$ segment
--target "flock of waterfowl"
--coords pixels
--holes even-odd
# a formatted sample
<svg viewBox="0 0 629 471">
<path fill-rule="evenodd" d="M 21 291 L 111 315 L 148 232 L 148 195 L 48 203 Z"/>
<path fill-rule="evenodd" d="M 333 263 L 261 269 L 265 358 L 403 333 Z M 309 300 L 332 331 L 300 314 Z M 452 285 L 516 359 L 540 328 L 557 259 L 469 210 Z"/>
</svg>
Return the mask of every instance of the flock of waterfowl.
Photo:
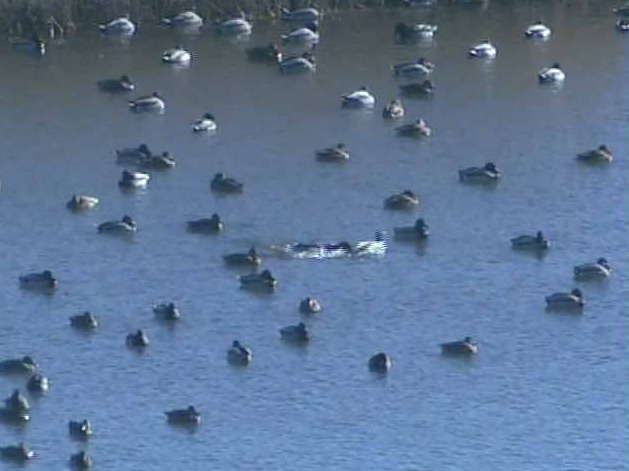
<svg viewBox="0 0 629 471">
<path fill-rule="evenodd" d="M 275 44 L 247 49 L 250 60 L 276 62 L 282 72 L 315 71 L 314 46 L 319 40 L 318 24 L 321 14 L 313 8 L 284 13 L 287 20 L 302 25 L 280 38 L 284 45 L 306 46 L 308 50 L 300 55 L 286 58 Z M 150 179 L 149 170 L 167 170 L 175 167 L 175 160 L 166 152 L 154 154 L 145 143 L 137 147 L 116 150 L 117 162 L 135 168 L 123 171 L 118 186 L 131 190 L 148 186 Z M 433 83 L 426 79 L 436 67 L 423 57 L 416 61 L 393 65 L 394 77 L 412 81 L 400 84 L 401 92 L 429 94 L 435 90 Z M 0 361 L 0 374 L 29 375 L 25 388 L 34 393 L 45 393 L 49 387 L 48 379 L 39 373 L 37 364 L 30 356 Z M 486 185 L 497 184 L 502 174 L 492 161 L 482 166 L 459 170 L 460 183 Z M 16 389 L 4 402 L 4 407 L 0 408 L 0 418 L 6 421 L 21 422 L 30 420 L 28 400 Z M 581 311 L 585 304 L 583 293 L 578 288 L 568 292 L 553 293 L 545 298 L 547 309 Z M 347 242 L 333 244 L 295 244 L 290 247 L 291 253 L 335 253 L 351 256 L 357 254 L 360 248 Z M 394 33 L 396 41 L 414 41 L 433 37 L 439 31 L 436 25 L 398 23 Z M 22 289 L 52 292 L 58 287 L 59 282 L 50 270 L 19 276 L 19 284 Z M 606 279 L 613 272 L 605 257 L 593 262 L 575 266 L 572 274 L 576 280 Z M 520 235 L 510 240 L 512 248 L 540 255 L 550 249 L 550 243 L 539 230 L 535 235 Z M 240 284 L 244 289 L 275 290 L 278 281 L 268 269 L 239 276 Z M 341 97 L 341 105 L 348 108 L 371 109 L 375 107 L 376 98 L 365 86 Z M 98 225 L 97 231 L 104 234 L 131 235 L 137 231 L 139 225 L 126 214 L 119 220 L 106 221 Z M 409 189 L 385 198 L 383 208 L 391 210 L 408 210 L 419 206 L 420 197 Z M 394 228 L 395 239 L 421 241 L 429 238 L 429 225 L 420 217 L 412 226 Z M 167 102 L 157 93 L 128 101 L 130 109 L 137 112 L 164 112 Z M 224 223 L 217 213 L 210 217 L 187 221 L 189 232 L 217 234 L 224 230 Z M 254 270 L 263 262 L 259 254 L 253 246 L 248 252 L 226 254 L 223 258 L 227 265 L 250 267 Z M 168 421 L 176 424 L 195 425 L 201 422 L 201 413 L 193 406 L 164 412 Z M 440 344 L 444 355 L 474 355 L 479 347 L 471 337 Z M 224 194 L 243 193 L 243 183 L 217 172 L 209 184 L 212 191 Z M 227 350 L 226 359 L 230 365 L 245 366 L 251 363 L 253 356 L 250 348 L 235 340 Z M 350 159 L 350 152 L 344 143 L 315 151 L 315 158 L 322 162 L 342 162 Z M 281 328 L 279 334 L 284 340 L 298 344 L 306 344 L 311 335 L 303 322 Z M 97 83 L 102 92 L 127 93 L 135 90 L 135 85 L 129 76 L 125 75 L 118 79 L 106 79 Z M 589 164 L 609 164 L 613 161 L 612 153 L 604 144 L 597 148 L 578 154 L 576 159 Z M 127 16 L 99 26 L 103 34 L 129 35 L 136 33 L 136 26 Z M 431 136 L 431 128 L 419 117 L 415 122 L 396 127 L 397 136 L 426 138 Z M 251 34 L 252 27 L 245 17 L 230 19 L 215 26 L 221 34 Z M 196 13 L 189 11 L 162 21 L 173 27 L 200 28 L 204 22 Z M 67 203 L 67 209 L 77 212 L 91 210 L 99 206 L 99 197 L 87 195 L 73 195 Z M 31 458 L 36 454 L 23 444 L 0 447 L 0 454 L 6 459 L 23 461 Z M 89 331 L 99 328 L 99 320 L 90 311 L 72 316 L 69 321 L 73 328 Z M 194 56 L 188 51 L 179 46 L 164 52 L 162 62 L 188 66 Z M 392 358 L 380 351 L 368 359 L 367 366 L 372 372 L 385 373 L 392 367 Z M 153 306 L 155 317 L 167 321 L 175 321 L 181 317 L 180 309 L 172 302 Z M 90 420 L 69 421 L 69 434 L 76 439 L 87 440 L 93 433 Z M 497 48 L 487 40 L 469 48 L 469 57 L 492 59 L 497 57 Z M 558 63 L 538 73 L 540 83 L 560 83 L 566 78 Z M 403 119 L 405 112 L 401 100 L 395 99 L 386 104 L 382 112 L 383 118 L 393 120 Z M 551 36 L 551 28 L 538 21 L 523 32 L 527 38 L 546 40 Z M 217 121 L 211 113 L 207 113 L 191 125 L 194 132 L 217 131 Z M 128 334 L 125 341 L 130 348 L 145 348 L 151 343 L 143 329 Z M 299 311 L 304 314 L 315 314 L 322 310 L 321 302 L 308 296 L 299 303 Z M 72 467 L 83 469 L 92 466 L 92 458 L 83 450 L 70 457 Z M 622 19 L 615 24 L 620 32 L 629 32 L 629 21 Z M 29 44 L 32 50 L 45 53 L 44 43 Z M 27 45 L 14 41 L 14 47 L 21 48 Z M 382 235 L 376 235 L 376 242 L 382 242 Z"/>
</svg>

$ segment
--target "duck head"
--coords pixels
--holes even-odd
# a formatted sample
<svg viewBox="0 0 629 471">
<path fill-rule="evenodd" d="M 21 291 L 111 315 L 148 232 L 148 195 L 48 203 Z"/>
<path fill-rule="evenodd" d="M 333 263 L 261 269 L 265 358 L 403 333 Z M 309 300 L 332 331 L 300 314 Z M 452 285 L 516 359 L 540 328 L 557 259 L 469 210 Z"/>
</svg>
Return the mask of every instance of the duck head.
<svg viewBox="0 0 629 471">
<path fill-rule="evenodd" d="M 130 216 L 126 215 L 120 220 L 124 223 L 129 225 L 133 225 L 134 223 L 134 222 Z"/>
<path fill-rule="evenodd" d="M 489 162 L 485 164 L 485 170 L 492 172 L 494 172 L 496 171 L 496 167 L 494 163 L 493 162 Z"/>
<path fill-rule="evenodd" d="M 609 264 L 606 258 L 605 258 L 602 257 L 597 260 L 597 264 L 598 264 L 608 269 L 609 269 Z"/>
<path fill-rule="evenodd" d="M 42 273 L 42 274 L 46 279 L 51 280 L 53 279 L 53 276 L 51 271 L 49 270 L 44 270 Z"/>
<path fill-rule="evenodd" d="M 537 231 L 535 238 L 535 239 L 537 242 L 541 242 L 545 239 L 544 238 L 542 231 Z"/>
<path fill-rule="evenodd" d="M 305 27 L 314 33 L 316 33 L 318 30 L 318 26 L 317 22 L 313 22 L 315 21 L 312 22 L 307 24 Z"/>
<path fill-rule="evenodd" d="M 583 298 L 582 293 L 580 289 L 576 288 L 571 291 L 571 295 L 572 295 L 576 297 L 580 300 Z"/>
<path fill-rule="evenodd" d="M 203 115 L 203 119 L 211 120 L 214 121 L 215 119 L 215 117 L 210 113 L 206 113 Z"/>
</svg>

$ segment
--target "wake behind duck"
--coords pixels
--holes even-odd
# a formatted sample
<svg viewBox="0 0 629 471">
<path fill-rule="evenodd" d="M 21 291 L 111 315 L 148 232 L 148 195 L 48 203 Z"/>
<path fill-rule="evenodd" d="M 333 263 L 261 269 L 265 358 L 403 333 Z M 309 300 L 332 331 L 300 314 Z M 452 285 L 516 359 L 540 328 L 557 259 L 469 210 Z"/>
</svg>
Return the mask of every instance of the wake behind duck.
<svg viewBox="0 0 629 471">
<path fill-rule="evenodd" d="M 320 259 L 343 258 L 356 258 L 370 256 L 385 256 L 387 248 L 387 243 L 382 232 L 377 231 L 373 240 L 365 240 L 352 243 L 345 241 L 341 241 L 337 243 L 303 243 L 299 242 L 277 246 L 272 246 L 271 248 L 281 254 L 292 258 L 303 259 Z"/>
</svg>

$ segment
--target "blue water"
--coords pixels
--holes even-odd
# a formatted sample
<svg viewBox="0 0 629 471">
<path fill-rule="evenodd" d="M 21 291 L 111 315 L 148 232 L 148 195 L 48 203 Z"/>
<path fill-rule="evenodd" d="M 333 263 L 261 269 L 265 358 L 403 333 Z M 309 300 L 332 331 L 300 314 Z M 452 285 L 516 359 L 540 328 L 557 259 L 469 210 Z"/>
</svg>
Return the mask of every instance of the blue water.
<svg viewBox="0 0 629 471">
<path fill-rule="evenodd" d="M 129 43 L 103 39 L 90 30 L 50 47 L 40 61 L 0 47 L 0 216 L 0 300 L 0 358 L 32 355 L 53 383 L 47 396 L 31 399 L 32 422 L 23 427 L 0 424 L 0 446 L 24 441 L 38 453 L 29 470 L 66 469 L 70 454 L 84 447 L 94 457 L 95 469 L 143 470 L 185 469 L 419 470 L 628 470 L 629 402 L 626 300 L 629 294 L 627 124 L 628 38 L 616 33 L 610 1 L 586 9 L 567 2 L 522 2 L 479 9 L 440 5 L 433 9 L 392 12 L 361 11 L 327 16 L 322 23 L 315 75 L 282 77 L 275 67 L 247 62 L 243 49 L 277 39 L 287 25 L 258 23 L 249 42 L 231 42 L 207 32 L 188 38 L 146 24 Z M 284 243 L 370 240 L 375 232 L 412 224 L 421 215 L 431 227 L 430 241 L 422 246 L 390 240 L 385 256 L 319 260 L 279 257 L 269 247 Z M 423 142 L 395 137 L 395 123 L 383 122 L 379 110 L 399 92 L 389 66 L 421 55 L 435 63 L 433 100 L 404 99 L 408 122 L 421 115 L 435 131 Z M 123 194 L 116 184 L 124 167 L 116 164 L 113 150 L 146 142 L 155 152 L 167 150 L 178 160 L 174 171 L 154 173 L 147 189 Z M 279 279 L 276 293 L 261 296 L 241 290 L 236 277 L 248 271 L 226 268 L 221 255 L 247 250 L 253 243 L 263 253 L 263 265 Z M 396 46 L 392 31 L 397 21 L 431 21 L 440 27 L 437 38 L 428 44 Z M 493 160 L 504 176 L 494 189 L 459 184 L 456 170 Z M 581 287 L 587 303 L 582 316 L 545 312 L 545 295 Z M 543 260 L 510 250 L 509 238 L 542 229 L 553 245 Z M 603 256 L 609 260 L 615 273 L 604 283 L 575 283 L 571 267 Z M 18 275 L 50 268 L 61 282 L 53 296 L 19 290 Z M 126 110 L 126 99 L 159 90 L 168 104 L 163 116 L 138 116 Z M 364 84 L 372 89 L 378 102 L 373 113 L 340 109 L 340 96 Z M 195 431 L 168 426 L 162 412 L 191 404 L 203 413 L 203 424 Z M 442 358 L 438 344 L 467 335 L 477 338 L 480 353 L 472 359 Z M 139 232 L 128 240 L 97 234 L 96 225 L 126 214 L 138 220 Z M 97 80 L 129 73 L 140 88 L 126 97 L 98 93 Z M 216 236 L 188 234 L 185 221 L 209 216 L 216 211 L 225 220 L 226 232 Z M 616 153 L 612 166 L 590 168 L 575 161 L 575 154 L 603 143 Z M 407 188 L 419 193 L 422 202 L 416 212 L 385 211 L 383 199 Z M 312 330 L 312 342 L 303 349 L 281 342 L 278 328 L 301 321 Z M 160 64 L 161 51 L 180 42 L 194 55 L 190 68 L 176 69 Z M 245 184 L 243 195 L 222 197 L 210 192 L 209 181 L 219 171 Z M 245 370 L 228 366 L 225 354 L 234 338 L 253 348 L 253 363 Z M 538 86 L 535 73 L 558 60 L 568 74 L 563 88 Z M 341 165 L 317 162 L 313 151 L 345 141 L 352 157 Z M 99 196 L 100 208 L 87 214 L 70 214 L 64 205 L 74 192 Z M 467 48 L 486 36 L 498 46 L 498 58 L 490 63 L 466 58 Z M 86 309 L 100 318 L 102 327 L 90 335 L 76 333 L 67 318 Z M 96 433 L 86 446 L 69 439 L 67 420 L 90 418 Z M 551 40 L 542 44 L 524 40 L 523 29 L 541 17 L 554 29 Z M 152 305 L 174 301 L 184 315 L 173 327 L 156 321 Z M 385 378 L 367 371 L 367 359 L 378 350 L 391 354 L 394 366 Z M 216 135 L 194 136 L 189 128 L 193 121 L 210 110 L 220 125 Z M 152 343 L 142 354 L 124 347 L 126 333 L 144 328 Z M 298 313 L 299 301 L 308 295 L 321 300 L 324 312 L 309 319 Z M 0 396 L 25 386 L 25 378 L 1 376 Z"/>
</svg>

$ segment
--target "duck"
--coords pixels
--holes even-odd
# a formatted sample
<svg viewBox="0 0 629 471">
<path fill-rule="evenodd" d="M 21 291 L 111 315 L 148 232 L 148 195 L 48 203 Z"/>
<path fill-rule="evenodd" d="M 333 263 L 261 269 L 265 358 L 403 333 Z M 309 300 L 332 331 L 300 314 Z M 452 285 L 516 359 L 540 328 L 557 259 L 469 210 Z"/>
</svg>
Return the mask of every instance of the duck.
<svg viewBox="0 0 629 471">
<path fill-rule="evenodd" d="M 622 18 L 616 21 L 616 28 L 618 32 L 625 33 L 629 33 L 629 20 L 624 18 Z"/>
<path fill-rule="evenodd" d="M 411 137 L 416 138 L 429 137 L 431 134 L 431 130 L 424 121 L 423 119 L 419 118 L 414 123 L 406 124 L 400 126 L 395 129 L 397 135 L 403 137 Z"/>
<path fill-rule="evenodd" d="M 432 40 L 438 29 L 437 25 L 425 24 L 407 24 L 400 22 L 396 24 L 394 36 L 396 42 L 401 43 L 423 40 Z"/>
<path fill-rule="evenodd" d="M 492 45 L 490 41 L 486 39 L 477 45 L 473 46 L 469 49 L 468 54 L 471 57 L 491 59 L 495 58 L 497 55 L 497 51 L 496 46 Z"/>
<path fill-rule="evenodd" d="M 150 344 L 148 337 L 143 330 L 139 329 L 134 333 L 129 333 L 126 337 L 126 342 L 127 346 L 137 348 L 142 348 L 146 347 Z"/>
<path fill-rule="evenodd" d="M 201 423 L 201 413 L 193 406 L 191 405 L 184 409 L 176 409 L 164 412 L 169 423 L 181 425 L 197 425 Z"/>
<path fill-rule="evenodd" d="M 136 164 L 143 158 L 151 156 L 152 152 L 146 144 L 142 143 L 137 147 L 126 148 L 120 149 L 115 150 L 116 158 L 117 163 L 124 164 Z"/>
<path fill-rule="evenodd" d="M 98 27 L 102 34 L 109 35 L 117 35 L 126 36 L 133 35 L 136 30 L 136 25 L 130 20 L 128 15 L 114 19 L 109 22 L 105 24 L 100 24 Z"/>
<path fill-rule="evenodd" d="M 163 52 L 161 59 L 163 63 L 177 65 L 188 65 L 191 61 L 192 57 L 191 53 L 182 46 L 178 45 Z"/>
<path fill-rule="evenodd" d="M 426 223 L 423 218 L 418 218 L 413 226 L 401 227 L 394 229 L 394 235 L 396 239 L 401 240 L 424 240 L 428 238 L 429 234 L 429 227 Z"/>
<path fill-rule="evenodd" d="M 11 47 L 16 51 L 21 52 L 35 56 L 41 57 L 45 55 L 46 51 L 46 44 L 39 36 L 35 34 L 31 38 L 27 39 L 23 38 L 10 38 Z"/>
<path fill-rule="evenodd" d="M 246 53 L 249 60 L 257 62 L 266 62 L 277 63 L 281 62 L 282 58 L 282 54 L 276 44 L 271 42 L 263 46 L 259 46 L 253 47 L 246 49 Z"/>
<path fill-rule="evenodd" d="M 223 259 L 227 265 L 236 266 L 249 266 L 256 267 L 260 265 L 262 261 L 261 257 L 258 254 L 255 247 L 251 247 L 247 253 L 234 253 L 228 254 L 223 256 Z"/>
<path fill-rule="evenodd" d="M 134 234 L 137 230 L 137 224 L 129 215 L 124 215 L 121 220 L 117 221 L 107 221 L 102 223 L 97 227 L 97 231 L 101 233 L 119 235 Z"/>
<path fill-rule="evenodd" d="M 45 270 L 40 273 L 32 273 L 20 276 L 19 279 L 20 287 L 24 289 L 37 290 L 47 290 L 56 289 L 59 283 L 50 270 Z"/>
<path fill-rule="evenodd" d="M 204 22 L 203 18 L 193 11 L 185 11 L 169 18 L 162 18 L 162 24 L 173 27 L 186 28 L 198 28 L 202 27 Z"/>
<path fill-rule="evenodd" d="M 218 24 L 217 29 L 220 34 L 227 36 L 235 35 L 240 36 L 250 35 L 252 31 L 252 25 L 245 18 L 241 17 L 239 18 L 233 18 Z"/>
<path fill-rule="evenodd" d="M 310 339 L 310 335 L 304 323 L 300 322 L 299 324 L 295 325 L 291 325 L 281 328 L 280 331 L 281 338 L 286 341 L 296 343 L 307 343 Z"/>
<path fill-rule="evenodd" d="M 245 366 L 251 363 L 252 359 L 252 353 L 251 349 L 240 344 L 239 340 L 234 340 L 231 347 L 227 350 L 227 360 L 229 364 L 240 366 Z"/>
<path fill-rule="evenodd" d="M 538 77 L 539 83 L 543 84 L 554 83 L 562 83 L 565 79 L 565 74 L 561 67 L 559 63 L 555 63 L 550 67 L 544 68 L 538 73 Z"/>
<path fill-rule="evenodd" d="M 26 373 L 31 374 L 36 372 L 38 368 L 37 363 L 29 356 L 25 356 L 17 359 L 11 359 L 0 361 L 0 373 L 17 374 L 22 374 Z"/>
<path fill-rule="evenodd" d="M 526 38 L 539 39 L 548 39 L 551 35 L 551 29 L 547 26 L 541 21 L 537 21 L 535 24 L 531 25 L 526 28 L 524 33 Z"/>
<path fill-rule="evenodd" d="M 73 194 L 71 198 L 66 205 L 68 209 L 74 212 L 87 211 L 94 209 L 100 202 L 99 198 L 93 196 Z"/>
<path fill-rule="evenodd" d="M 122 93 L 132 91 L 136 88 L 135 84 L 130 77 L 131 76 L 125 74 L 118 78 L 114 78 L 104 79 L 97 82 L 98 87 L 101 91 L 105 92 L 114 93 Z"/>
<path fill-rule="evenodd" d="M 321 15 L 318 9 L 311 7 L 303 8 L 290 11 L 286 8 L 282 8 L 282 19 L 285 21 L 305 24 L 318 22 Z"/>
<path fill-rule="evenodd" d="M 606 145 L 602 144 L 596 149 L 590 150 L 577 154 L 577 159 L 585 163 L 594 164 L 608 164 L 612 163 L 613 159 L 613 155 Z"/>
<path fill-rule="evenodd" d="M 47 377 L 38 373 L 36 373 L 31 376 L 27 382 L 26 387 L 29 392 L 33 393 L 42 394 L 48 391 L 50 386 L 50 382 Z"/>
<path fill-rule="evenodd" d="M 282 36 L 282 41 L 284 44 L 297 45 L 313 45 L 318 43 L 319 39 L 318 28 L 316 23 L 310 23 L 305 26 L 294 30 L 289 33 Z"/>
<path fill-rule="evenodd" d="M 223 173 L 216 173 L 213 178 L 211 182 L 211 190 L 215 192 L 227 194 L 242 193 L 243 191 L 243 184 L 235 179 L 226 177 Z"/>
<path fill-rule="evenodd" d="M 375 104 L 375 97 L 371 94 L 366 86 L 361 86 L 359 90 L 346 94 L 342 96 L 342 106 L 348 108 L 359 108 L 372 109 Z"/>
<path fill-rule="evenodd" d="M 418 60 L 414 61 L 397 64 L 392 66 L 392 69 L 395 77 L 412 78 L 426 76 L 433 72 L 435 65 L 421 56 Z"/>
<path fill-rule="evenodd" d="M 398 210 L 403 210 L 412 209 L 419 205 L 420 200 L 419 196 L 410 190 L 406 190 L 398 194 L 395 194 L 390 196 L 385 199 L 384 204 L 385 209 Z"/>
<path fill-rule="evenodd" d="M 132 172 L 125 170 L 122 173 L 121 179 L 118 184 L 122 188 L 141 188 L 146 187 L 150 179 L 150 175 L 146 173 L 138 172 Z"/>
<path fill-rule="evenodd" d="M 568 293 L 562 292 L 553 293 L 545 298 L 547 306 L 547 309 L 556 310 L 581 310 L 585 304 L 584 298 L 582 293 L 577 287 Z"/>
<path fill-rule="evenodd" d="M 90 331 L 96 329 L 99 324 L 98 320 L 90 311 L 86 311 L 81 314 L 78 314 L 70 317 L 70 324 L 73 328 L 86 331 Z"/>
<path fill-rule="evenodd" d="M 398 99 L 392 99 L 383 109 L 382 116 L 386 119 L 393 120 L 400 119 L 404 117 L 405 111 L 401 101 Z"/>
<path fill-rule="evenodd" d="M 392 366 L 392 361 L 390 356 L 383 352 L 379 352 L 370 357 L 368 364 L 368 368 L 371 372 L 383 374 L 388 372 Z"/>
<path fill-rule="evenodd" d="M 297 56 L 285 58 L 278 63 L 279 69 L 282 74 L 295 74 L 311 72 L 316 72 L 316 60 L 314 54 L 310 51 Z"/>
<path fill-rule="evenodd" d="M 70 466 L 75 469 L 90 469 L 93 465 L 93 460 L 89 454 L 85 451 L 80 451 L 75 454 L 71 455 L 70 460 Z"/>
<path fill-rule="evenodd" d="M 427 79 L 425 81 L 407 84 L 403 84 L 399 86 L 402 93 L 408 96 L 419 97 L 425 98 L 433 95 L 435 91 L 435 85 L 431 80 Z"/>
<path fill-rule="evenodd" d="M 349 151 L 344 143 L 338 143 L 335 147 L 331 147 L 319 150 L 316 151 L 316 158 L 318 161 L 329 162 L 336 162 L 345 161 L 349 160 L 350 156 Z"/>
<path fill-rule="evenodd" d="M 274 290 L 277 285 L 277 280 L 272 274 L 269 270 L 264 270 L 259 274 L 255 273 L 247 275 L 243 275 L 239 277 L 239 280 L 242 288 L 254 290 L 260 289 L 265 290 Z"/>
<path fill-rule="evenodd" d="M 209 132 L 213 132 L 217 130 L 217 123 L 215 118 L 213 114 L 209 113 L 204 113 L 203 116 L 195 121 L 192 126 L 192 130 L 194 133 Z"/>
<path fill-rule="evenodd" d="M 494 183 L 498 181 L 501 176 L 501 172 L 497 168 L 493 162 L 489 162 L 481 167 L 471 167 L 459 170 L 459 181 L 467 183 Z"/>
<path fill-rule="evenodd" d="M 143 169 L 158 170 L 167 170 L 171 169 L 175 167 L 176 163 L 175 159 L 171 156 L 169 152 L 164 152 L 160 155 L 156 154 L 147 155 L 140 157 L 137 161 L 137 166 Z"/>
<path fill-rule="evenodd" d="M 188 231 L 194 233 L 215 234 L 224 230 L 224 223 L 220 217 L 217 213 L 213 213 L 210 218 L 204 218 L 196 220 L 190 221 L 187 224 Z"/>
<path fill-rule="evenodd" d="M 626 3 L 618 7 L 615 7 L 611 10 L 618 15 L 624 16 L 628 16 L 629 14 L 629 3 L 625 2 Z"/>
<path fill-rule="evenodd" d="M 82 440 L 86 440 L 93 435 L 93 429 L 90 421 L 86 419 L 78 421 L 70 420 L 68 423 L 69 433 L 71 437 Z"/>
<path fill-rule="evenodd" d="M 173 302 L 155 305 L 152 310 L 154 314 L 161 319 L 170 321 L 179 319 L 182 316 L 180 311 Z"/>
<path fill-rule="evenodd" d="M 544 251 L 550 248 L 550 241 L 544 237 L 542 231 L 538 231 L 535 236 L 529 235 L 521 235 L 510 240 L 511 244 L 514 249 L 521 250 L 525 250 Z"/>
<path fill-rule="evenodd" d="M 28 420 L 29 418 L 27 414 L 30 411 L 30 405 L 26 397 L 23 396 L 18 389 L 15 389 L 11 396 L 4 401 L 5 407 L 5 412 L 11 413 L 17 416 L 24 414 L 26 414 L 26 416 L 24 420 Z"/>
<path fill-rule="evenodd" d="M 128 105 L 132 111 L 141 112 L 163 112 L 165 109 L 165 101 L 157 92 L 153 92 L 151 95 L 143 96 L 137 98 L 128 102 Z"/>
<path fill-rule="evenodd" d="M 0 456 L 5 459 L 13 461 L 22 462 L 32 459 L 35 455 L 35 453 L 23 443 L 18 444 L 20 445 L 15 446 L 15 445 L 0 447 Z"/>
<path fill-rule="evenodd" d="M 612 273 L 611 267 L 606 258 L 599 258 L 594 262 L 578 265 L 573 268 L 574 278 L 580 280 L 602 279 L 609 278 Z"/>
<path fill-rule="evenodd" d="M 307 297 L 300 302 L 299 307 L 299 311 L 303 314 L 313 314 L 321 312 L 322 306 L 320 302 L 316 299 L 311 297 Z"/>
<path fill-rule="evenodd" d="M 464 339 L 445 343 L 443 343 L 439 346 L 441 346 L 442 354 L 446 355 L 461 356 L 467 356 L 476 354 L 478 350 L 477 343 L 471 337 L 467 336 Z"/>
</svg>

